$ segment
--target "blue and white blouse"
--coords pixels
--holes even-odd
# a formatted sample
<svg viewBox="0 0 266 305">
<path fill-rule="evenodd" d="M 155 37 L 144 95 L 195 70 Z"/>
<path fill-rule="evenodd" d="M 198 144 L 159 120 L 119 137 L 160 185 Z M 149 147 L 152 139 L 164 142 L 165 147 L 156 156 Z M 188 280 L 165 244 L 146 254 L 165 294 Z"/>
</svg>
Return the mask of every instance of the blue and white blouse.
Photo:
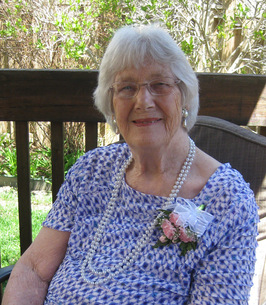
<svg viewBox="0 0 266 305">
<path fill-rule="evenodd" d="M 96 286 L 91 286 L 84 281 L 81 275 L 81 268 L 100 220 L 110 199 L 117 173 L 130 153 L 128 144 L 114 144 L 108 147 L 98 148 L 89 152 L 79 159 L 69 172 L 56 200 L 43 225 L 58 230 L 71 232 L 66 255 L 50 284 L 44 305 L 59 304 L 131 305 L 157 304 L 164 305 L 199 304 L 203 305 L 232 304 L 247 304 L 254 271 L 258 215 L 253 193 L 240 174 L 228 164 L 222 164 L 211 177 L 198 195 L 192 200 L 196 206 L 205 205 L 205 210 L 214 216 L 214 219 L 198 242 L 196 250 L 189 251 L 185 256 L 181 256 L 179 246 L 174 244 L 160 248 L 153 248 L 161 234 L 159 229 L 155 229 L 150 241 L 144 248 L 137 260 L 127 269 L 106 283 Z M 121 261 L 134 246 L 145 230 L 158 214 L 158 211 L 166 201 L 165 197 L 149 195 L 134 190 L 123 180 L 113 214 L 93 260 L 93 264 L 98 268 L 115 265 Z M 94 278 L 88 269 L 85 274 L 89 278 Z M 176 201 L 182 202 L 182 198 L 176 198 Z"/>
</svg>

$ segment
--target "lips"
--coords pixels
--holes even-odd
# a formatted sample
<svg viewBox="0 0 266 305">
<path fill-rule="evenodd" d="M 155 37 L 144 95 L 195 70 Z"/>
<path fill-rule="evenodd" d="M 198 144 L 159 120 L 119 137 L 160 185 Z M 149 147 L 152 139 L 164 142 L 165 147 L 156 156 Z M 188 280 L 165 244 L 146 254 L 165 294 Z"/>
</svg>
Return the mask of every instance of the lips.
<svg viewBox="0 0 266 305">
<path fill-rule="evenodd" d="M 137 126 L 147 126 L 157 123 L 163 119 L 157 118 L 145 118 L 143 119 L 133 120 L 133 123 Z"/>
</svg>

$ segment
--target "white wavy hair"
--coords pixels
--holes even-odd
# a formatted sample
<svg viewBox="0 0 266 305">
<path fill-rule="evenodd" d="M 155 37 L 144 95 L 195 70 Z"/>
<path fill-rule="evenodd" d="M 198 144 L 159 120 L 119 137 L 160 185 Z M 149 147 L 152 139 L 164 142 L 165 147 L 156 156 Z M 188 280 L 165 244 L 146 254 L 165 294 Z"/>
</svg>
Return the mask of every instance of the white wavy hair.
<svg viewBox="0 0 266 305">
<path fill-rule="evenodd" d="M 98 85 L 94 93 L 94 98 L 95 104 L 98 109 L 104 116 L 107 122 L 115 130 L 117 125 L 113 122 L 114 114 L 112 104 L 112 95 L 109 89 L 114 81 L 115 77 L 119 72 L 131 67 L 140 67 L 147 63 L 147 59 L 155 61 L 156 63 L 170 67 L 172 74 L 182 81 L 178 85 L 182 95 L 182 106 L 188 110 L 187 125 L 188 132 L 195 123 L 199 107 L 198 80 L 187 59 L 182 51 L 168 33 L 157 25 L 143 25 L 141 26 L 127 26 L 120 29 L 116 32 L 107 48 L 102 60 L 99 70 L 98 81 Z"/>
</svg>

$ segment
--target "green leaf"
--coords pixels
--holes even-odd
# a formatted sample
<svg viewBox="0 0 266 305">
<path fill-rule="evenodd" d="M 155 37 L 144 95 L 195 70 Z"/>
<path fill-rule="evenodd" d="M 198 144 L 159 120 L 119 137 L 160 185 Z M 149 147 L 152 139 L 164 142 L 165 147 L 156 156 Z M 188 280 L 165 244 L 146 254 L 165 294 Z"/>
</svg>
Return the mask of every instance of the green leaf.
<svg viewBox="0 0 266 305">
<path fill-rule="evenodd" d="M 184 256 L 185 256 L 188 251 L 195 250 L 197 245 L 197 242 L 190 242 L 186 243 L 181 241 L 179 246 L 181 250 L 181 255 Z"/>
<path fill-rule="evenodd" d="M 171 240 L 169 240 L 165 243 L 162 243 L 159 239 L 156 244 L 151 247 L 156 248 L 167 246 L 169 246 L 171 244 Z"/>
<path fill-rule="evenodd" d="M 181 48 L 185 54 L 189 55 L 193 52 L 194 46 L 193 41 L 193 37 L 190 37 L 190 41 L 188 42 L 185 40 L 184 39 L 181 43 Z"/>
</svg>

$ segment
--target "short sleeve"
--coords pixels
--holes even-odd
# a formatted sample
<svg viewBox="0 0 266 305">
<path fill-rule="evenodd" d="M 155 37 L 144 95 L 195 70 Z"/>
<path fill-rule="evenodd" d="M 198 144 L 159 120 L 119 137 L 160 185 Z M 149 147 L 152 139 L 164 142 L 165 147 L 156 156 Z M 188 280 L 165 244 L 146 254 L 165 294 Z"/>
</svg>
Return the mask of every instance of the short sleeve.
<svg viewBox="0 0 266 305">
<path fill-rule="evenodd" d="M 66 231 L 70 232 L 74 224 L 75 207 L 77 202 L 76 197 L 71 190 L 68 179 L 66 180 L 61 187 L 52 208 L 48 214 L 46 220 L 42 223 L 43 226 L 62 231 Z"/>
<path fill-rule="evenodd" d="M 60 188 L 55 201 L 51 209 L 42 225 L 47 227 L 62 231 L 66 231 L 70 232 L 73 227 L 75 219 L 75 212 L 77 208 L 78 202 L 78 195 L 82 181 L 85 179 L 90 182 L 90 178 L 91 180 L 94 164 L 93 160 L 97 157 L 97 150 L 93 150 L 80 157 L 67 174 L 64 182 Z"/>
<path fill-rule="evenodd" d="M 257 226 L 258 220 L 257 206 L 252 192 L 249 190 L 249 194 L 245 194 L 228 200 L 228 210 L 223 214 L 221 218 L 216 220 L 213 224 L 216 234 L 210 229 L 205 236 L 205 239 L 211 241 L 211 245 L 208 249 L 206 254 L 198 263 L 193 274 L 193 281 L 191 293 L 191 298 L 189 304 L 197 305 L 198 304 L 202 305 L 225 304 L 247 305 L 254 272 L 256 258 L 257 236 Z M 221 194 L 222 198 L 229 197 L 225 192 Z"/>
<path fill-rule="evenodd" d="M 66 231 L 70 232 L 75 224 L 77 211 L 83 209 L 83 205 L 88 206 L 91 204 L 91 198 L 87 198 L 87 195 L 85 201 L 81 199 L 82 195 L 91 193 L 96 189 L 98 191 L 107 187 L 113 188 L 113 180 L 116 176 L 116 171 L 119 170 L 121 163 L 125 157 L 128 157 L 129 153 L 128 148 L 125 144 L 115 145 L 97 148 L 88 152 L 78 159 L 78 160 L 69 171 L 66 176 L 66 178 L 59 191 L 53 206 L 42 225 L 51 228 L 62 231 Z"/>
</svg>

